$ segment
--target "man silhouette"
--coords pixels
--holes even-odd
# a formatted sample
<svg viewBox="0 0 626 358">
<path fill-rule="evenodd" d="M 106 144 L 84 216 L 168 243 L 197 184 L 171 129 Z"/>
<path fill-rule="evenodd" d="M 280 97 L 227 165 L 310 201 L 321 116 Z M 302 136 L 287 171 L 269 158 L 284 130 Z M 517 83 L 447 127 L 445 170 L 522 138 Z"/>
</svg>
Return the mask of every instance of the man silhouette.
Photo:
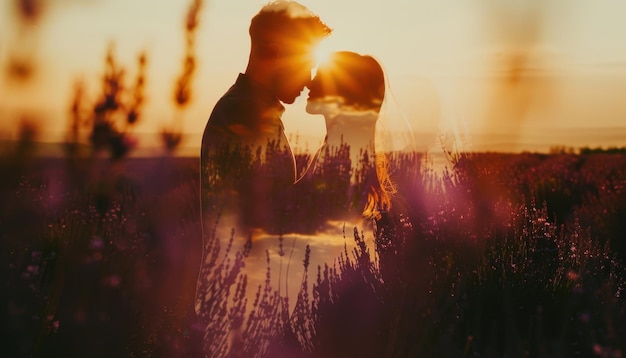
<svg viewBox="0 0 626 358">
<path fill-rule="evenodd" d="M 223 339 L 219 328 L 226 316 L 216 315 L 228 290 L 234 283 L 234 278 L 226 280 L 222 273 L 217 260 L 227 254 L 230 246 L 225 243 L 231 236 L 231 229 L 235 228 L 233 251 L 240 251 L 244 247 L 242 239 L 247 240 L 257 228 L 265 230 L 284 219 L 285 207 L 277 204 L 287 202 L 289 195 L 285 195 L 296 181 L 296 170 L 294 157 L 284 132 L 281 117 L 284 111 L 283 103 L 292 104 L 311 79 L 311 71 L 315 64 L 313 55 L 315 48 L 331 31 L 317 16 L 298 3 L 291 1 L 276 1 L 265 6 L 252 18 L 249 30 L 251 45 L 248 63 L 244 73 L 239 74 L 235 82 L 216 104 L 207 123 L 203 134 L 201 152 L 201 196 L 203 248 L 202 262 L 196 290 L 196 311 L 206 324 L 204 341 L 206 354 L 212 357 L 212 347 Z M 232 256 L 234 261 L 241 262 L 241 254 Z M 243 256 L 251 249 L 246 244 Z"/>
<path fill-rule="evenodd" d="M 265 6 L 253 17 L 249 30 L 251 45 L 246 72 L 239 75 L 235 83 L 216 104 L 204 130 L 201 153 L 201 188 L 203 195 L 203 213 L 232 209 L 238 216 L 237 226 L 242 234 L 254 227 L 267 224 L 268 216 L 279 215 L 270 211 L 271 202 L 280 191 L 296 181 L 296 170 L 294 157 L 284 133 L 281 116 L 284 111 L 283 103 L 292 104 L 311 79 L 311 71 L 315 64 L 313 53 L 315 48 L 332 31 L 318 17 L 301 4 L 291 1 L 275 1 Z M 207 193 L 217 188 L 223 194 L 237 194 L 220 200 L 225 206 L 215 207 L 215 201 L 208 200 Z"/>
</svg>

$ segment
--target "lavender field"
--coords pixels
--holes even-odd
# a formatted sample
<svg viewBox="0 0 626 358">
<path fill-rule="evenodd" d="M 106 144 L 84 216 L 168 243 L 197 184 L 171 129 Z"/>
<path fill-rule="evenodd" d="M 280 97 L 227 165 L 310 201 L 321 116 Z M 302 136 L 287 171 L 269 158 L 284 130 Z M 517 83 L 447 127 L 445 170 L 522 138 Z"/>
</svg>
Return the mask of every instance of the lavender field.
<svg viewBox="0 0 626 358">
<path fill-rule="evenodd" d="M 396 181 L 407 214 L 376 237 L 367 231 L 347 229 L 345 239 L 355 248 L 319 267 L 308 267 L 311 253 L 293 259 L 293 265 L 305 265 L 307 274 L 293 279 L 303 284 L 298 297 L 290 297 L 293 309 L 268 280 L 254 302 L 245 302 L 245 278 L 234 261 L 228 265 L 216 258 L 213 272 L 220 285 L 230 291 L 215 311 L 212 328 L 205 334 L 205 325 L 194 311 L 194 297 L 202 246 L 199 220 L 198 159 L 172 157 L 116 160 L 58 159 L 12 156 L 2 156 L 0 235 L 1 251 L 3 356 L 200 357 L 204 339 L 215 356 L 320 357 L 521 356 L 580 356 L 621 357 L 626 349 L 625 259 L 626 255 L 626 154 L 593 153 L 581 154 L 513 154 L 479 153 L 454 156 L 451 167 L 439 177 L 409 154 L 392 158 Z M 328 198 L 338 196 L 331 190 L 309 204 L 324 213 Z M 268 251 L 279 251 L 278 243 Z"/>
</svg>

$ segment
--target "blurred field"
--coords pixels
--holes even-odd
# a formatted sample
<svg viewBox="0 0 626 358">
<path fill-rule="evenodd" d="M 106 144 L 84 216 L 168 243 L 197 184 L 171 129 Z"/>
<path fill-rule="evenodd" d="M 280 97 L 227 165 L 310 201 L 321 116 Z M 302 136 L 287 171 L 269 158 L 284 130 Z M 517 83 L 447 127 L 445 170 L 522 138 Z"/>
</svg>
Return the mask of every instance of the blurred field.
<svg viewBox="0 0 626 358">
<path fill-rule="evenodd" d="M 183 356 L 187 352 L 198 352 L 194 339 L 198 333 L 193 326 L 193 298 L 200 256 L 201 242 L 198 224 L 197 159 L 133 159 L 112 163 L 105 159 L 93 161 L 88 159 L 69 162 L 63 159 L 36 159 L 5 175 L 2 182 L 3 205 L 0 225 L 2 236 L 2 281 L 5 286 L 3 298 L 3 343 L 11 356 L 151 356 Z"/>
<path fill-rule="evenodd" d="M 239 351 L 230 350 L 232 356 L 273 355 L 288 346 L 291 356 L 341 357 L 486 356 L 622 356 L 626 350 L 625 260 L 626 256 L 626 154 L 505 154 L 487 153 L 456 156 L 451 167 L 439 177 L 425 167 L 403 167 L 407 163 L 402 156 L 393 161 L 400 196 L 408 209 L 404 226 L 376 239 L 376 252 L 369 252 L 355 233 L 357 249 L 328 267 L 308 270 L 313 289 L 299 297 L 296 309 L 285 317 L 263 318 L 277 326 L 246 329 Z M 192 309 L 201 251 L 197 158 L 61 159 L 1 157 L 0 255 L 2 344 L 4 356 L 181 357 L 200 356 L 204 328 Z M 323 211 L 325 202 L 309 203 Z M 252 301 L 241 317 L 249 317 Z M 259 329 L 277 334 L 259 335 Z"/>
</svg>

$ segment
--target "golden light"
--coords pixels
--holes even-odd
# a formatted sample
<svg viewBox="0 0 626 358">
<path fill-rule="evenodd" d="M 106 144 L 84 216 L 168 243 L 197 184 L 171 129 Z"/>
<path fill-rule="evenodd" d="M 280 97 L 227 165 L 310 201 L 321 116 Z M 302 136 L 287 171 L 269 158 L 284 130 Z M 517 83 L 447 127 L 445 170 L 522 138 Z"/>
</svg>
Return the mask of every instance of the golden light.
<svg viewBox="0 0 626 358">
<path fill-rule="evenodd" d="M 329 43 L 324 41 L 319 44 L 315 50 L 315 58 L 316 62 L 318 65 L 323 63 L 329 60 L 330 56 L 334 50 L 329 44 Z"/>
<path fill-rule="evenodd" d="M 322 41 L 316 48 L 314 52 L 314 56 L 316 64 L 316 67 L 312 71 L 312 77 L 317 73 L 317 67 L 324 64 L 329 61 L 331 55 L 336 49 L 327 41 Z"/>
</svg>

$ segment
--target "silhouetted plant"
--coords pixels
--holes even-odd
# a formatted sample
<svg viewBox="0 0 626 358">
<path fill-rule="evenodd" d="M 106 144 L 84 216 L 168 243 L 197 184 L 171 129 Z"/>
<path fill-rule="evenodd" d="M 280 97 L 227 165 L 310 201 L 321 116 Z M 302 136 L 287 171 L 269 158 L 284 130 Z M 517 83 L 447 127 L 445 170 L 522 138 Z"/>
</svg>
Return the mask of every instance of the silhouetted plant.
<svg viewBox="0 0 626 358">
<path fill-rule="evenodd" d="M 23 119 L 19 125 L 19 129 L 18 134 L 17 143 L 15 144 L 14 155 L 18 160 L 23 161 L 29 160 L 34 155 L 35 147 L 35 143 L 37 136 L 38 132 L 37 125 L 32 121 L 27 119 Z"/>
<path fill-rule="evenodd" d="M 583 155 L 594 154 L 600 154 L 604 153 L 613 154 L 622 154 L 626 153 L 626 147 L 612 147 L 604 148 L 600 147 L 594 148 L 587 147 L 583 147 L 579 149 L 579 153 Z"/>
<path fill-rule="evenodd" d="M 85 95 L 84 82 L 79 80 L 75 82 L 69 113 L 70 115 L 69 127 L 65 139 L 64 146 L 65 156 L 69 159 L 76 159 L 82 157 L 86 153 L 81 153 L 81 148 L 85 147 L 86 145 L 81 137 L 82 128 L 89 123 L 85 123 L 86 117 L 85 110 Z"/>
<path fill-rule="evenodd" d="M 41 0 L 14 0 L 13 5 L 15 13 L 15 17 L 18 21 L 16 26 L 20 26 L 19 37 L 13 46 L 9 48 L 9 59 L 7 68 L 7 72 L 10 78 L 20 81 L 27 81 L 31 79 L 36 72 L 36 40 L 33 38 L 40 27 L 34 25 L 41 21 L 46 6 L 45 2 Z"/>
<path fill-rule="evenodd" d="M 110 153 L 112 159 L 119 159 L 125 156 L 135 145 L 131 132 L 132 128 L 138 121 L 144 101 L 143 95 L 145 78 L 146 57 L 145 53 L 141 53 L 138 58 L 138 68 L 137 77 L 129 99 L 128 100 L 124 81 L 125 69 L 119 66 L 114 56 L 113 46 L 110 46 L 107 52 L 105 66 L 105 70 L 102 80 L 102 93 L 94 105 L 92 116 L 89 121 L 91 126 L 90 141 L 95 152 L 106 150 Z"/>
<path fill-rule="evenodd" d="M 199 13 L 203 5 L 203 0 L 191 0 L 185 19 L 185 52 L 183 62 L 182 70 L 176 81 L 173 98 L 176 109 L 176 114 L 172 125 L 161 130 L 161 139 L 164 147 L 167 153 L 173 153 L 180 145 L 183 139 L 182 129 L 183 113 L 185 109 L 189 104 L 192 98 L 192 83 L 193 77 L 196 71 L 197 63 L 195 51 L 195 42 L 199 19 Z"/>
</svg>

